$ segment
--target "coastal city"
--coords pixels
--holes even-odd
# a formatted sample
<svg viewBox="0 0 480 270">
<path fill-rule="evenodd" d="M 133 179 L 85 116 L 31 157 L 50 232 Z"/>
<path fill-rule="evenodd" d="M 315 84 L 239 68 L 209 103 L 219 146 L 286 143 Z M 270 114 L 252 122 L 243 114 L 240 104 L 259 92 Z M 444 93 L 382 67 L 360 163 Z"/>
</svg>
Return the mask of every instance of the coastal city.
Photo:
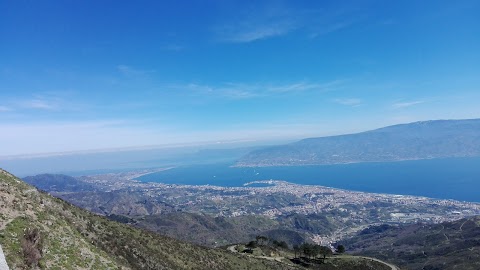
<svg viewBox="0 0 480 270">
<path fill-rule="evenodd" d="M 146 182 L 141 182 L 135 179 L 143 175 L 164 170 L 169 168 L 154 170 L 147 170 L 84 176 L 79 179 L 94 186 L 100 190 L 110 193 L 119 193 L 126 192 L 139 196 L 150 203 L 172 207 L 163 207 L 161 212 L 184 212 L 208 214 L 214 217 L 235 217 L 253 215 L 260 215 L 275 220 L 293 214 L 310 216 L 315 215 L 321 215 L 328 224 L 322 233 L 309 232 L 312 240 L 319 243 L 326 244 L 340 240 L 370 226 L 378 224 L 406 224 L 422 222 L 427 223 L 438 223 L 455 220 L 480 214 L 480 204 L 471 202 L 465 202 L 404 195 L 382 194 L 351 191 L 321 186 L 295 184 L 279 180 L 266 180 L 247 183 L 242 187 L 225 187 L 206 185 L 181 185 Z M 119 212 L 114 214 L 123 214 L 136 215 L 130 211 L 127 213 Z"/>
</svg>

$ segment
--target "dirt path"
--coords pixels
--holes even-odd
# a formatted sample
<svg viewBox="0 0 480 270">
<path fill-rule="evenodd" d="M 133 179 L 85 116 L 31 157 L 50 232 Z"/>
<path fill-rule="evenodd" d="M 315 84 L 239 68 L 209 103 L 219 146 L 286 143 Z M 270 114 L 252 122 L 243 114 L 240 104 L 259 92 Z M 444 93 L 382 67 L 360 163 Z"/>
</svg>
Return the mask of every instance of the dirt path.
<svg viewBox="0 0 480 270">
<path fill-rule="evenodd" d="M 464 225 L 468 220 L 465 220 L 461 225 L 459 229 L 460 231 L 464 231 L 462 229 Z"/>
<path fill-rule="evenodd" d="M 391 269 L 392 270 L 399 270 L 401 269 L 394 265 L 393 265 L 381 260 L 375 258 L 369 257 L 360 256 L 356 256 L 356 257 L 365 259 L 369 259 L 386 265 L 390 267 Z"/>
<path fill-rule="evenodd" d="M 237 253 L 238 251 L 236 249 L 236 245 L 231 245 L 233 246 L 230 246 L 226 249 L 229 250 L 231 252 Z"/>
<path fill-rule="evenodd" d="M 6 262 L 1 245 L 0 247 L 0 270 L 9 270 L 9 268 Z"/>
</svg>

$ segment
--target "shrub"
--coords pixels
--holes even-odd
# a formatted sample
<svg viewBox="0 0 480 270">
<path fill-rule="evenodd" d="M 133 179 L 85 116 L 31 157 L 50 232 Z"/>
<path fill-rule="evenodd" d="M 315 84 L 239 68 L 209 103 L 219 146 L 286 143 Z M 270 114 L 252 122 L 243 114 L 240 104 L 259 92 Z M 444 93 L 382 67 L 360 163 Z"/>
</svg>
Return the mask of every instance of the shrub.
<svg viewBox="0 0 480 270">
<path fill-rule="evenodd" d="M 37 228 L 27 228 L 25 232 L 21 241 L 21 245 L 23 252 L 24 260 L 27 265 L 31 267 L 35 267 L 39 265 L 39 262 L 42 257 L 42 240 L 40 232 Z"/>
</svg>

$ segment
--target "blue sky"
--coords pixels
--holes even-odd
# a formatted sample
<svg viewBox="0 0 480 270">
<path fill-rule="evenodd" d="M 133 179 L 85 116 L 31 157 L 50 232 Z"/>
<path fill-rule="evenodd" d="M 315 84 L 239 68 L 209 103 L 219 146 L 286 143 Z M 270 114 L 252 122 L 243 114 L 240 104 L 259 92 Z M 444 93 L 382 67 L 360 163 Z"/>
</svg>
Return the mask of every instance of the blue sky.
<svg viewBox="0 0 480 270">
<path fill-rule="evenodd" d="M 5 155 L 213 141 L 288 139 L 356 132 L 391 124 L 432 119 L 479 118 L 480 111 L 480 1 L 34 1 L 0 1 L 0 155 Z"/>
</svg>

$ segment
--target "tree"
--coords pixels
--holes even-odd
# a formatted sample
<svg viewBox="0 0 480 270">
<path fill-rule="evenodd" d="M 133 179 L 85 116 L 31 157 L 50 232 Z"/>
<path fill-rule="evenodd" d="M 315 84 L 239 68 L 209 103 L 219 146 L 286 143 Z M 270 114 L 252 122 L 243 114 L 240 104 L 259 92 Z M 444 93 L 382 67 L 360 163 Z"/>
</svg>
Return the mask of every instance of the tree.
<svg viewBox="0 0 480 270">
<path fill-rule="evenodd" d="M 257 242 L 255 241 L 251 241 L 245 246 L 248 248 L 252 249 L 257 247 Z"/>
<path fill-rule="evenodd" d="M 284 241 L 281 241 L 273 240 L 272 243 L 274 246 L 282 248 L 287 249 L 289 248 L 288 244 Z"/>
<path fill-rule="evenodd" d="M 321 246 L 316 244 L 316 246 L 315 244 L 312 248 L 312 255 L 315 259 L 320 253 L 321 255 L 321 248 L 322 248 Z"/>
<path fill-rule="evenodd" d="M 321 246 L 320 249 L 320 254 L 323 255 L 323 260 L 325 260 L 327 255 L 331 255 L 332 254 L 332 250 L 328 247 L 324 246 Z"/>
<path fill-rule="evenodd" d="M 336 252 L 341 254 L 345 252 L 345 247 L 342 245 L 338 245 L 336 251 Z"/>
<path fill-rule="evenodd" d="M 280 241 L 278 244 L 278 246 L 284 249 L 288 249 L 289 248 L 288 244 L 284 241 Z"/>
<path fill-rule="evenodd" d="M 256 240 L 259 245 L 263 245 L 267 242 L 268 238 L 264 236 L 258 235 L 257 237 L 256 235 Z"/>
<path fill-rule="evenodd" d="M 311 258 L 314 254 L 314 245 L 309 243 L 303 243 L 300 247 L 301 250 L 305 256 L 306 257 Z"/>
<path fill-rule="evenodd" d="M 295 254 L 295 258 L 297 258 L 297 253 L 300 253 L 301 252 L 301 248 L 297 245 L 294 245 L 293 248 Z"/>
</svg>

